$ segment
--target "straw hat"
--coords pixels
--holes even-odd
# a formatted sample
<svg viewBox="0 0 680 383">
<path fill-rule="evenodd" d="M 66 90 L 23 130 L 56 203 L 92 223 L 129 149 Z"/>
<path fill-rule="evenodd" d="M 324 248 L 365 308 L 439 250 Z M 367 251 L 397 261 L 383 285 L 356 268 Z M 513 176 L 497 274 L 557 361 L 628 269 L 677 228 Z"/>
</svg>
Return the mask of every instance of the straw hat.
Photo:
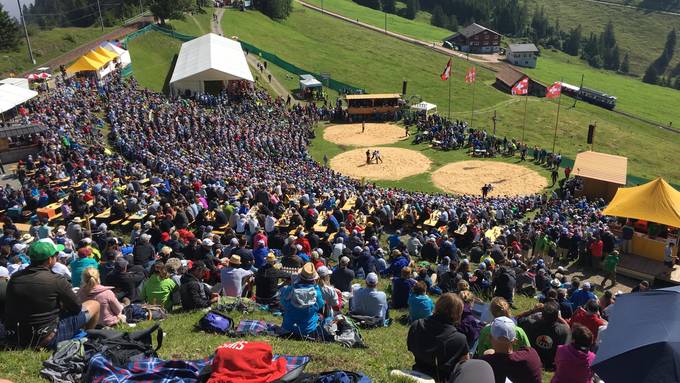
<svg viewBox="0 0 680 383">
<path fill-rule="evenodd" d="M 237 255 L 232 255 L 229 259 L 229 264 L 232 265 L 237 265 L 235 266 L 241 265 L 241 257 Z"/>
<path fill-rule="evenodd" d="M 318 274 L 314 266 L 311 262 L 308 262 L 300 269 L 299 274 L 300 279 L 304 281 L 314 281 L 318 279 Z"/>
</svg>

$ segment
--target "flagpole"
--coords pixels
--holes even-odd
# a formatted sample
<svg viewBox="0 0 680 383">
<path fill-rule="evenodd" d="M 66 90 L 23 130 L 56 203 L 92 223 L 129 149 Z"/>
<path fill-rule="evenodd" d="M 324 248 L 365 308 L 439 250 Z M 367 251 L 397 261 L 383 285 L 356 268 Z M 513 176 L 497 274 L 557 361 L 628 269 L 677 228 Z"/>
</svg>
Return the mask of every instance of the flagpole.
<svg viewBox="0 0 680 383">
<path fill-rule="evenodd" d="M 522 140 L 523 145 L 525 142 L 525 131 L 527 115 L 528 96 L 528 92 L 525 96 L 525 100 L 524 117 L 523 121 Z"/>
<path fill-rule="evenodd" d="M 451 80 L 451 76 L 449 73 L 449 78 L 446 80 L 449 82 L 448 95 L 448 119 L 450 122 L 451 118 Z"/>
<path fill-rule="evenodd" d="M 560 94 L 558 98 L 558 104 L 556 118 L 553 143 L 552 150 L 553 155 L 555 152 L 556 142 L 557 136 L 557 132 L 559 120 L 561 101 L 561 95 L 562 97 L 561 87 L 562 81 L 560 81 Z"/>
<path fill-rule="evenodd" d="M 473 127 L 474 119 L 475 99 L 475 90 L 476 78 L 474 78 L 472 82 L 472 104 L 471 119 L 470 126 Z M 475 75 L 476 77 L 476 72 Z"/>
</svg>

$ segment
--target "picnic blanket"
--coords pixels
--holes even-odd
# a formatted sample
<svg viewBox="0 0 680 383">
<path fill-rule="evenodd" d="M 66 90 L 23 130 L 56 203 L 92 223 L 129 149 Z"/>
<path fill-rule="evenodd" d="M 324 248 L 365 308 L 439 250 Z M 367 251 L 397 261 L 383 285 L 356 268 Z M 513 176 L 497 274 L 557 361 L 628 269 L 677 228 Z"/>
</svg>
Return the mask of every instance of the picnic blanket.
<svg viewBox="0 0 680 383">
<path fill-rule="evenodd" d="M 123 367 L 118 367 L 114 366 L 112 361 L 101 354 L 97 354 L 90 359 L 86 376 L 85 381 L 92 383 L 126 383 L 130 382 L 143 383 L 198 383 L 201 371 L 212 362 L 212 357 L 196 360 L 164 360 L 157 358 L 148 358 L 135 361 L 129 363 Z"/>
</svg>

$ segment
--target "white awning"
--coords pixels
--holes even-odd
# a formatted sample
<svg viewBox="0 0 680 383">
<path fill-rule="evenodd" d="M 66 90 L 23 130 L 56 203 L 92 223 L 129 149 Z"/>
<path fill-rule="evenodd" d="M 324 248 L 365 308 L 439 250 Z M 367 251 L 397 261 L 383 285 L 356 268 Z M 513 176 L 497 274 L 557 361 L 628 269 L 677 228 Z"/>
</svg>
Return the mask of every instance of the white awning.
<svg viewBox="0 0 680 383">
<path fill-rule="evenodd" d="M 437 108 L 437 105 L 428 102 L 424 102 L 424 101 L 417 104 L 411 106 L 411 109 L 417 111 L 424 112 L 428 112 Z"/>
<path fill-rule="evenodd" d="M 117 54 L 122 65 L 124 67 L 131 63 L 131 60 L 129 52 L 113 43 L 108 41 L 101 44 L 100 46 L 104 48 Z"/>
<path fill-rule="evenodd" d="M 315 78 L 311 75 L 307 74 L 299 76 L 302 78 L 299 81 L 300 87 L 301 89 L 312 88 L 319 88 L 323 86 L 322 83 Z"/>
<path fill-rule="evenodd" d="M 38 92 L 9 84 L 0 85 L 0 113 L 4 112 L 13 108 L 33 98 L 38 95 Z"/>
<path fill-rule="evenodd" d="M 0 85 L 8 84 L 16 86 L 22 88 L 26 89 L 30 89 L 28 79 L 24 78 L 7 78 L 0 80 Z"/>
<path fill-rule="evenodd" d="M 187 80 L 200 81 L 217 81 L 240 80 L 254 81 L 240 43 L 214 34 L 210 33 L 182 44 L 170 83 Z"/>
</svg>

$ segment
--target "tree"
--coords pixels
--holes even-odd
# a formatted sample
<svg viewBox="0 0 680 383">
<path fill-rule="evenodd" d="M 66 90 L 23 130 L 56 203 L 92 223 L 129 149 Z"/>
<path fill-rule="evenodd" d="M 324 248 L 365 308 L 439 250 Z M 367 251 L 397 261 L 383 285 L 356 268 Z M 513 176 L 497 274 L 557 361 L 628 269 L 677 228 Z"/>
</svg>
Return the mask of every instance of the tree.
<svg viewBox="0 0 680 383">
<path fill-rule="evenodd" d="M 382 0 L 382 10 L 385 12 L 394 14 L 395 12 L 396 14 L 396 0 Z"/>
<path fill-rule="evenodd" d="M 458 30 L 459 25 L 458 24 L 457 16 L 452 14 L 452 15 L 449 16 L 449 22 L 446 28 L 454 32 L 457 32 Z"/>
<path fill-rule="evenodd" d="M 436 5 L 432 11 L 431 22 L 432 25 L 443 28 L 447 28 L 449 23 L 449 17 L 444 13 L 443 9 L 440 5 Z"/>
<path fill-rule="evenodd" d="M 355 2 L 359 4 L 376 10 L 380 10 L 382 8 L 380 0 L 355 0 Z"/>
<path fill-rule="evenodd" d="M 255 3 L 255 8 L 259 10 L 263 13 L 271 18 L 276 20 L 280 20 L 284 19 L 288 17 L 292 10 L 292 0 L 257 0 Z"/>
<path fill-rule="evenodd" d="M 651 84 L 657 84 L 658 82 L 658 73 L 656 70 L 654 63 L 652 63 L 647 69 L 642 79 L 643 82 Z"/>
<path fill-rule="evenodd" d="M 582 27 L 580 24 L 575 28 L 570 29 L 568 36 L 563 46 L 564 52 L 570 55 L 574 56 L 578 56 L 582 38 Z"/>
<path fill-rule="evenodd" d="M 629 73 L 630 70 L 629 55 L 627 51 L 625 54 L 622 62 L 619 69 L 620 71 L 621 72 L 625 74 Z"/>
<path fill-rule="evenodd" d="M 652 65 L 654 65 L 656 71 L 659 75 L 663 74 L 666 70 L 673 57 L 674 52 L 677 40 L 676 31 L 674 27 L 668 34 L 664 49 L 660 56 L 656 59 Z"/>
<path fill-rule="evenodd" d="M 3 36 L 0 39 L 0 51 L 5 51 L 14 50 L 18 47 L 19 43 L 20 35 L 19 28 L 16 21 L 10 17 L 8 13 L 3 8 L 1 3 L 0 5 L 0 36 Z"/>
<path fill-rule="evenodd" d="M 416 16 L 420 8 L 419 0 L 407 0 L 406 7 L 406 12 L 405 14 L 407 18 L 413 20 Z"/>
<path fill-rule="evenodd" d="M 190 10 L 195 3 L 191 0 L 154 0 L 150 7 L 152 14 L 160 20 L 161 25 L 165 25 L 167 19 L 184 19 L 184 12 Z"/>
</svg>

